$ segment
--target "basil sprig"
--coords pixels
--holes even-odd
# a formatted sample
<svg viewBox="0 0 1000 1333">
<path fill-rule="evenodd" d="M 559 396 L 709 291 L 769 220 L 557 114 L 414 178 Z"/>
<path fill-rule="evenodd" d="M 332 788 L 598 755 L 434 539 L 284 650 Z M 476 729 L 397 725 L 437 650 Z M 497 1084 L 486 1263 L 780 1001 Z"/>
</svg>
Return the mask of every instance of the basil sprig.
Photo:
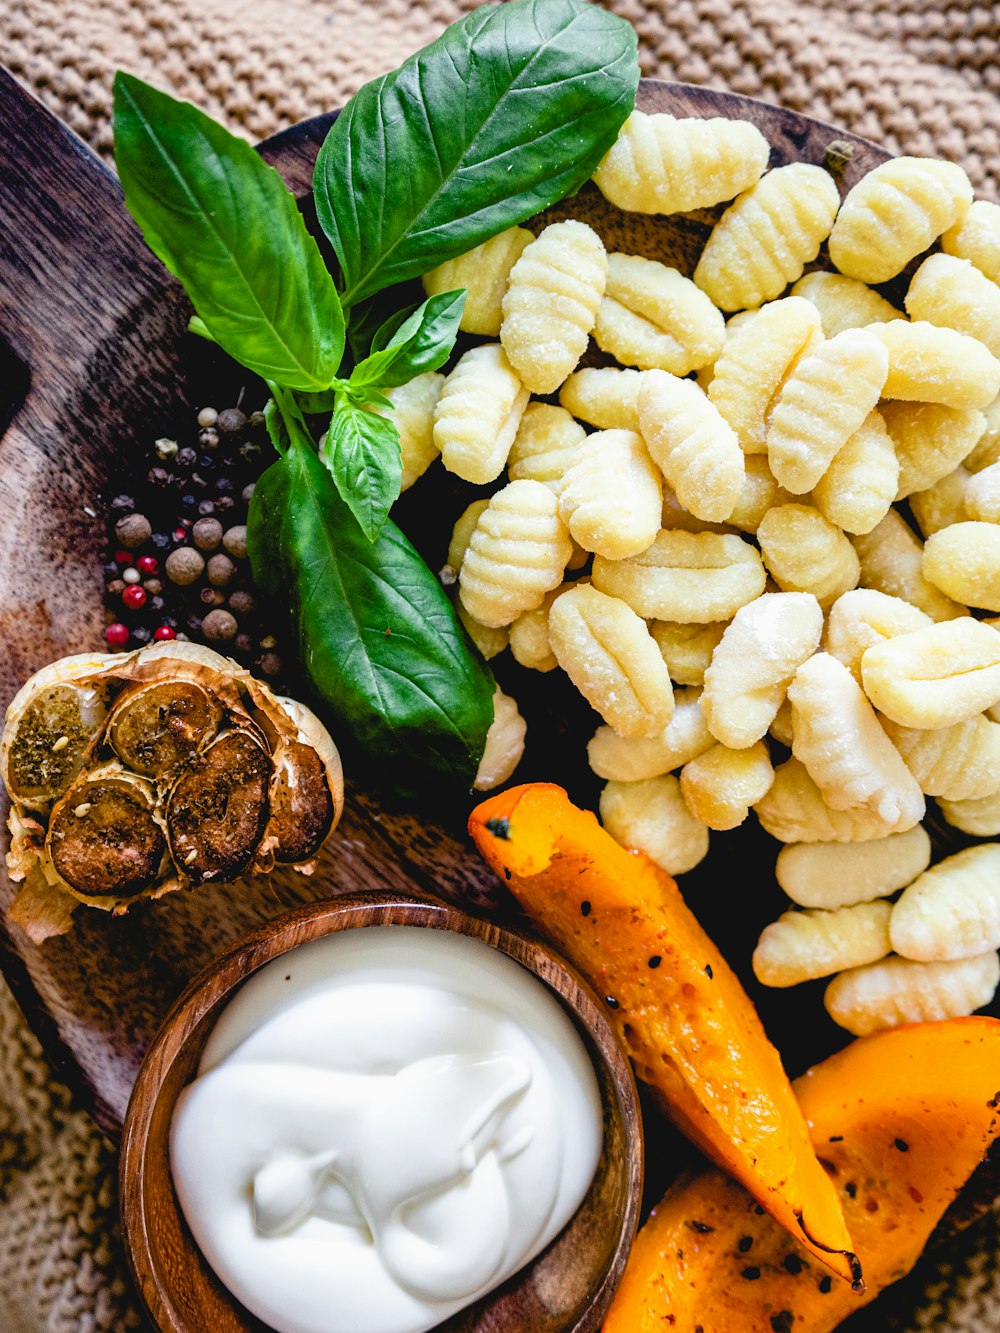
<svg viewBox="0 0 1000 1333">
<path fill-rule="evenodd" d="M 515 3 L 482 6 L 448 28 L 439 39 L 404 62 L 400 68 L 364 86 L 340 113 L 320 151 L 313 180 L 317 215 L 343 270 L 343 303 L 348 307 L 384 288 L 419 275 L 578 190 L 592 174 L 633 107 L 638 80 L 637 39 L 631 24 L 584 0 L 519 0 Z"/>
</svg>

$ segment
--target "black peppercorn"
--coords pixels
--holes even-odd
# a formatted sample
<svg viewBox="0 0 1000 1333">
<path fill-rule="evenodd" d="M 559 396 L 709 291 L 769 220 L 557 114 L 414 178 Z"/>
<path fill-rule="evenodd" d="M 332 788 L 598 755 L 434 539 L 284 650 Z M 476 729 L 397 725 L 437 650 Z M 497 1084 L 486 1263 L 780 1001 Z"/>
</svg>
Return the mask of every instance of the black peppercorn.
<svg viewBox="0 0 1000 1333">
<path fill-rule="evenodd" d="M 181 509 L 186 512 L 193 512 L 197 510 L 198 504 L 197 498 L 193 495 L 188 493 L 183 495 L 180 500 Z"/>
<path fill-rule="evenodd" d="M 198 462 L 198 467 L 200 472 L 211 472 L 216 467 L 216 461 L 210 454 L 204 454 L 199 457 Z"/>
<path fill-rule="evenodd" d="M 119 567 L 116 561 L 111 561 L 104 564 L 102 568 L 103 575 L 106 581 L 119 578 Z"/>
<path fill-rule="evenodd" d="M 221 476 L 216 479 L 216 488 L 219 494 L 232 494 L 235 490 L 235 485 L 232 479 L 227 476 Z"/>
<path fill-rule="evenodd" d="M 236 435 L 242 433 L 247 423 L 247 419 L 242 410 L 237 407 L 225 409 L 219 413 L 216 425 L 220 435 Z"/>
<path fill-rule="evenodd" d="M 282 662 L 280 657 L 276 652 L 269 651 L 264 653 L 261 657 L 257 659 L 257 665 L 260 671 L 266 676 L 273 678 L 280 675 L 282 668 Z"/>
<path fill-rule="evenodd" d="M 218 512 L 226 513 L 230 511 L 234 508 L 236 503 L 232 496 L 226 495 L 220 495 L 215 502 L 215 507 Z"/>
<path fill-rule="evenodd" d="M 196 450 L 190 447 L 184 447 L 178 451 L 176 458 L 177 465 L 185 469 L 193 468 L 196 465 L 198 456 Z"/>
<path fill-rule="evenodd" d="M 239 616 L 247 616 L 252 615 L 255 609 L 255 600 L 252 593 L 246 589 L 238 589 L 231 593 L 228 599 L 228 604 L 233 613 Z"/>
<path fill-rule="evenodd" d="M 254 642 L 252 636 L 244 632 L 240 632 L 236 637 L 234 644 L 236 650 L 242 654 L 248 654 L 252 652 L 254 647 Z"/>
</svg>

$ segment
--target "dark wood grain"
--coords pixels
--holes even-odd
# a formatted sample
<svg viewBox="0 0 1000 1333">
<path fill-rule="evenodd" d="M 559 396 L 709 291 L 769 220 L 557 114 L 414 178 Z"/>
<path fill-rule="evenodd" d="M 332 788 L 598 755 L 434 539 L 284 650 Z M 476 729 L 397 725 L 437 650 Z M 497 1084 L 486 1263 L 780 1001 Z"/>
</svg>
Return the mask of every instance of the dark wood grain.
<svg viewBox="0 0 1000 1333">
<path fill-rule="evenodd" d="M 116 180 L 76 138 L 5 74 L 0 74 L 0 389 L 0 556 L 0 711 L 26 676 L 54 658 L 102 643 L 100 553 L 105 527 L 103 501 L 159 434 L 173 435 L 189 410 L 188 389 L 204 371 L 206 345 L 183 334 L 188 309 L 180 291 L 147 250 L 124 209 Z M 116 1137 L 143 1057 L 164 1017 L 192 977 L 244 935 L 292 906 L 353 891 L 430 892 L 510 921 L 514 911 L 491 876 L 472 855 L 463 830 L 465 809 L 415 813 L 356 781 L 348 784 L 346 814 L 313 879 L 278 873 L 273 879 L 170 896 L 115 921 L 96 911 L 80 910 L 72 934 L 36 947 L 0 917 L 0 964 L 48 1055 L 106 1134 Z M 712 854 L 683 884 L 690 902 L 739 972 L 793 1074 L 842 1045 L 846 1037 L 824 1014 L 818 982 L 791 995 L 760 988 L 748 968 L 752 942 L 786 904 L 772 876 L 776 845 L 749 824 L 714 840 Z M 843 190 L 889 155 L 873 144 L 809 118 L 724 92 L 644 81 L 640 106 L 681 115 L 738 117 L 756 122 L 772 145 L 772 167 L 794 160 L 823 163 L 831 142 L 846 143 L 850 157 L 839 179 Z M 497 679 L 518 699 L 529 725 L 529 749 L 518 778 L 561 780 L 576 800 L 593 805 L 599 785 L 586 768 L 583 746 L 596 720 L 553 679 L 497 659 Z M 618 213 L 590 186 L 545 217 L 577 216 L 593 224 L 611 248 L 656 256 L 690 273 L 716 213 L 664 219 Z M 440 477 L 402 498 L 399 521 L 433 567 L 441 565 L 450 522 L 472 495 Z M 300 196 L 309 190 L 313 159 L 333 116 L 303 122 L 260 148 Z M 658 1125 L 647 1174 L 648 1202 L 672 1178 L 684 1149 Z M 994 1200 L 996 1181 L 985 1174 L 963 1201 L 980 1209 Z M 10 905 L 14 890 L 0 871 L 0 912 Z"/>
<path fill-rule="evenodd" d="M 642 1184 L 642 1126 L 635 1087 L 627 1060 L 599 1000 L 582 978 L 539 942 L 432 900 L 368 894 L 302 908 L 261 929 L 216 963 L 186 991 L 169 1015 L 146 1058 L 128 1108 L 120 1158 L 120 1189 L 126 1248 L 136 1284 L 155 1323 L 165 1333 L 260 1331 L 266 1328 L 222 1286 L 204 1260 L 185 1223 L 172 1184 L 169 1162 L 169 1129 L 178 1095 L 194 1075 L 207 1037 L 224 1005 L 255 970 L 296 946 L 346 929 L 397 925 L 453 931 L 481 941 L 514 959 L 542 980 L 561 999 L 587 1045 L 598 1076 L 604 1113 L 604 1145 L 599 1168 L 584 1203 L 558 1238 L 513 1279 L 440 1326 L 442 1333 L 497 1333 L 530 1329 L 534 1333 L 596 1333 L 622 1271 L 637 1223 Z"/>
</svg>

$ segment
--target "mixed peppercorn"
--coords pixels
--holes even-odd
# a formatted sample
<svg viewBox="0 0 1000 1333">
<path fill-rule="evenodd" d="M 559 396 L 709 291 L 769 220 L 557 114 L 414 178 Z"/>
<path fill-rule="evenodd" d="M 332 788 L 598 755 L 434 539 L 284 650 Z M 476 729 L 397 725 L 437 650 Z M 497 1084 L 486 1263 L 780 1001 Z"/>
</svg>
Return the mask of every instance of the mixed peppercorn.
<svg viewBox="0 0 1000 1333">
<path fill-rule="evenodd" d="M 246 413 L 238 406 L 218 411 L 212 407 L 200 408 L 190 444 L 162 437 L 154 443 L 154 462 L 132 493 L 116 495 L 109 504 L 109 547 L 104 567 L 107 645 L 113 652 L 136 648 L 154 641 L 186 639 L 204 643 L 231 656 L 273 681 L 281 678 L 283 666 L 277 639 L 258 608 L 246 553 L 246 519 L 255 481 L 273 457 L 261 412 Z"/>
</svg>

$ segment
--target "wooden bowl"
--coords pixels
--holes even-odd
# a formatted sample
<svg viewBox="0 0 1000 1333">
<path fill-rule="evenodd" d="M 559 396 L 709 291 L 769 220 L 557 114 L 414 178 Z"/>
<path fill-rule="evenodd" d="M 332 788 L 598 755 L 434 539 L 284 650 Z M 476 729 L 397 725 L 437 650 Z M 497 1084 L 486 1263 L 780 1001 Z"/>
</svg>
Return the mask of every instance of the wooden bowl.
<svg viewBox="0 0 1000 1333">
<path fill-rule="evenodd" d="M 165 1333 L 236 1333 L 267 1328 L 222 1285 L 201 1254 L 185 1222 L 172 1184 L 168 1156 L 169 1129 L 179 1093 L 193 1078 L 209 1034 L 225 1005 L 252 972 L 296 946 L 344 930 L 389 924 L 452 931 L 479 940 L 523 965 L 556 993 L 583 1037 L 597 1073 L 604 1113 L 604 1143 L 598 1171 L 583 1204 L 557 1239 L 513 1278 L 439 1327 L 449 1333 L 493 1333 L 530 1329 L 534 1333 L 596 1333 L 620 1277 L 637 1225 L 643 1178 L 642 1124 L 632 1070 L 602 1005 L 587 983 L 552 951 L 532 939 L 433 900 L 396 894 L 360 894 L 291 911 L 249 936 L 195 979 L 172 1009 L 145 1058 L 126 1114 L 120 1162 L 120 1188 L 125 1248 L 139 1292 L 155 1325 Z"/>
</svg>

